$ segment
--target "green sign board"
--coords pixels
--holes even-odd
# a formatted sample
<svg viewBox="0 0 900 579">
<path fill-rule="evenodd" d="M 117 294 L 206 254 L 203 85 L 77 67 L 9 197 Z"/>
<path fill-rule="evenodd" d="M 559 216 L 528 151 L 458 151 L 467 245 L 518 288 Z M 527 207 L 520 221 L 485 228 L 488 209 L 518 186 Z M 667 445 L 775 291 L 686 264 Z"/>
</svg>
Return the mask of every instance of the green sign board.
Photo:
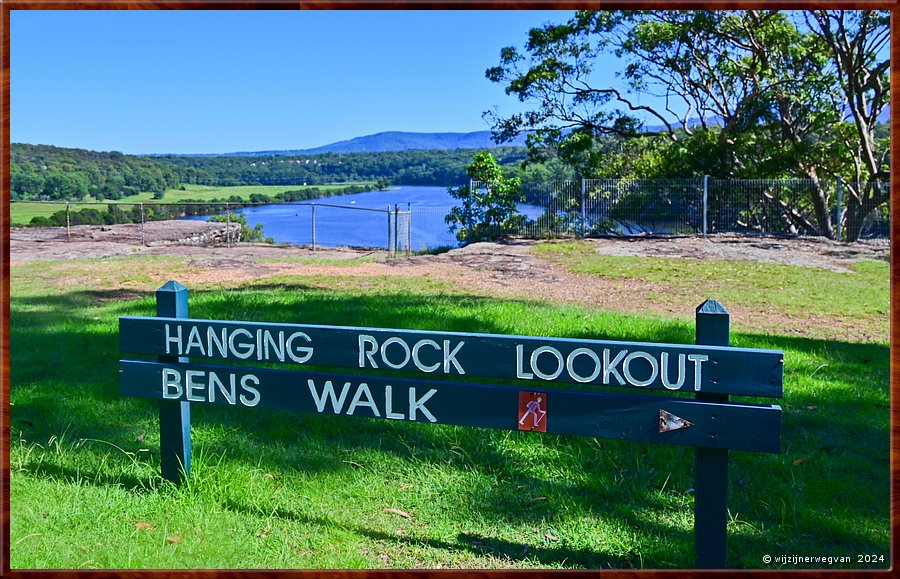
<svg viewBox="0 0 900 579">
<path fill-rule="evenodd" d="M 279 363 L 357 369 L 367 371 L 409 371 L 435 378 L 484 377 L 521 381 L 538 390 L 547 382 L 660 390 L 691 393 L 709 393 L 772 397 L 782 396 L 783 354 L 779 351 L 720 347 L 464 333 L 371 328 L 160 318 L 121 317 L 120 321 L 120 342 L 122 351 L 156 355 L 241 361 L 248 363 Z"/>
<path fill-rule="evenodd" d="M 508 386 L 467 384 L 425 379 L 408 379 L 271 369 L 124 360 L 120 362 L 121 394 L 129 396 L 257 408 L 272 408 L 300 412 L 517 430 L 536 430 L 549 433 L 753 451 L 778 452 L 780 436 L 780 407 L 767 405 L 705 403 L 683 398 L 579 392 L 547 389 L 540 391 Z"/>
</svg>

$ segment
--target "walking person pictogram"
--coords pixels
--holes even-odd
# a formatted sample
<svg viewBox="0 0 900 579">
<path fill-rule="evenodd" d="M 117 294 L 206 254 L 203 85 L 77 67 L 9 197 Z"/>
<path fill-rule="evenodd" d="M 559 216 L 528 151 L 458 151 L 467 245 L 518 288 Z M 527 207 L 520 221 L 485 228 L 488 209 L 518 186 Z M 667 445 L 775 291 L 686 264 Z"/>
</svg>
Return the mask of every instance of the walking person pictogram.
<svg viewBox="0 0 900 579">
<path fill-rule="evenodd" d="M 547 411 L 543 409 L 546 408 L 546 394 L 538 392 L 519 392 L 519 416 L 518 425 L 520 430 L 529 430 L 546 432 L 546 419 Z"/>
<path fill-rule="evenodd" d="M 519 422 L 519 424 L 524 424 L 525 420 L 529 415 L 533 415 L 533 426 L 537 427 L 539 423 L 546 413 L 545 411 L 541 410 L 540 405 L 543 399 L 539 396 L 536 400 L 530 401 L 526 404 L 527 409 L 526 413 L 522 417 Z"/>
</svg>

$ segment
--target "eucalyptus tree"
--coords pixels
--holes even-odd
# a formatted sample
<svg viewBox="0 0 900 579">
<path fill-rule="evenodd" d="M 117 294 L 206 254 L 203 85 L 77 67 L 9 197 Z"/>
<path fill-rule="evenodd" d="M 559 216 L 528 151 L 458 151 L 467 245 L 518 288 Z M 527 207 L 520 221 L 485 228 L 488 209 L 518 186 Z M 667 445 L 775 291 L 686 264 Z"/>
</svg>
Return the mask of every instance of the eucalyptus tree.
<svg viewBox="0 0 900 579">
<path fill-rule="evenodd" d="M 836 127 L 836 150 L 843 161 L 835 173 L 847 180 L 846 189 L 848 194 L 847 217 L 847 231 L 850 239 L 856 239 L 867 215 L 875 208 L 888 201 L 890 139 L 888 134 L 879 135 L 879 118 L 890 103 L 890 61 L 887 53 L 890 43 L 890 16 L 888 12 L 870 11 L 813 10 L 803 12 L 804 22 L 830 55 L 831 74 L 838 79 L 840 90 L 833 106 L 847 115 L 847 120 Z"/>
<path fill-rule="evenodd" d="M 842 175 L 856 182 L 884 178 L 887 144 L 874 138 L 875 121 L 889 99 L 885 43 L 889 41 L 887 15 L 877 11 L 767 11 L 581 11 L 564 24 L 549 24 L 530 30 L 523 52 L 513 46 L 501 49 L 500 64 L 485 71 L 488 79 L 505 85 L 506 93 L 534 106 L 529 111 L 505 117 L 490 112 L 495 140 L 502 143 L 527 130 L 532 151 L 550 146 L 585 174 L 596 173 L 606 167 L 643 173 L 635 176 L 686 176 L 705 174 L 721 178 L 801 177 L 813 181 L 809 202 L 815 222 L 809 222 L 803 213 L 775 199 L 790 222 L 834 238 L 828 181 Z M 872 190 L 864 204 L 862 191 L 852 191 L 860 199 L 860 211 L 884 201 L 886 192 Z M 621 64 L 613 84 L 597 68 L 608 67 L 612 56 Z M 847 229 L 852 240 L 860 231 Z"/>
</svg>

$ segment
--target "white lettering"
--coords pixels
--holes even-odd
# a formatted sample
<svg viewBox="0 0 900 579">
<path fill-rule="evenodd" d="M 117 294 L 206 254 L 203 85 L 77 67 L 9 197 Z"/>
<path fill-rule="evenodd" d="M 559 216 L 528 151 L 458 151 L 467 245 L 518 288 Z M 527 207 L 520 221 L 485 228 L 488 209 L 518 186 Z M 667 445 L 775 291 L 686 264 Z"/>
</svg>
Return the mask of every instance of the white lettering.
<svg viewBox="0 0 900 579">
<path fill-rule="evenodd" d="M 242 375 L 240 383 L 243 390 L 253 395 L 251 397 L 247 397 L 242 393 L 240 396 L 240 402 L 245 406 L 252 407 L 257 405 L 261 397 L 259 391 L 248 383 L 252 382 L 254 386 L 259 386 L 259 378 L 252 374 L 247 374 L 243 376 Z M 232 385 L 234 377 L 232 374 Z"/>
<path fill-rule="evenodd" d="M 213 357 L 213 346 L 215 345 L 220 357 L 227 358 L 227 328 L 221 328 L 221 339 L 217 340 L 215 329 L 210 325 L 207 329 L 207 351 L 209 356 Z"/>
<path fill-rule="evenodd" d="M 214 404 L 216 396 L 216 388 L 222 393 L 229 404 L 234 405 L 236 404 L 236 378 L 234 374 L 230 372 L 229 376 L 230 390 L 227 390 L 225 385 L 219 378 L 215 372 L 210 372 L 209 379 L 209 402 Z"/>
<path fill-rule="evenodd" d="M 440 346 L 432 340 L 428 339 L 424 339 L 417 342 L 412 349 L 412 358 L 415 365 L 421 370 L 425 372 L 433 372 L 439 369 L 441 365 L 439 361 L 431 365 L 425 366 L 419 358 L 419 349 L 425 345 L 430 346 L 436 350 L 440 351 Z"/>
<path fill-rule="evenodd" d="M 339 398 L 336 396 L 331 380 L 326 381 L 323 390 L 322 395 L 320 396 L 312 379 L 308 379 L 308 386 L 316 406 L 318 412 L 323 412 L 326 404 L 326 400 L 330 399 L 334 414 L 340 413 L 346 398 L 350 385 L 349 381 L 345 383 Z"/>
<path fill-rule="evenodd" d="M 627 355 L 623 363 L 623 372 L 627 380 L 635 386 L 642 387 L 647 386 L 655 381 L 658 375 L 658 365 L 656 359 L 648 353 L 641 351 L 636 351 Z M 643 381 L 635 378 L 631 372 L 630 367 L 630 363 L 636 358 L 642 358 L 648 361 L 651 367 L 651 373 L 649 378 Z"/>
<path fill-rule="evenodd" d="M 203 346 L 198 327 L 193 325 L 189 333 L 188 341 L 187 345 L 185 349 L 185 355 L 191 355 L 190 351 L 192 347 L 197 347 L 200 351 L 200 356 L 205 356 L 205 352 Z"/>
<path fill-rule="evenodd" d="M 452 363 L 459 374 L 464 374 L 466 373 L 455 358 L 456 355 L 465 343 L 464 341 L 459 342 L 453 350 L 448 353 L 450 345 L 449 339 L 443 341 L 444 348 L 443 371 L 446 375 L 450 373 L 450 364 Z"/>
<path fill-rule="evenodd" d="M 233 355 L 241 359 L 249 358 L 253 352 L 253 342 L 251 342 L 236 344 L 235 341 L 239 334 L 245 335 L 247 337 L 252 339 L 253 335 L 245 329 L 239 328 L 234 331 L 229 337 L 228 344 L 229 342 L 229 348 Z M 243 351 L 239 351 L 236 347 L 240 346 Z"/>
<path fill-rule="evenodd" d="M 603 384 L 610 384 L 609 378 L 611 374 L 615 376 L 620 386 L 624 386 L 625 382 L 622 377 L 616 369 L 616 365 L 624 358 L 627 353 L 627 350 L 622 350 L 618 352 L 614 359 L 610 363 L 609 356 L 610 352 L 609 349 L 604 349 L 603 354 L 603 362 L 604 366 L 603 375 Z"/>
<path fill-rule="evenodd" d="M 205 396 L 195 396 L 194 391 L 198 390 L 202 392 L 205 388 L 205 384 L 196 382 L 193 379 L 198 377 L 202 379 L 206 373 L 205 371 L 191 370 L 186 370 L 185 375 L 186 379 L 185 383 L 186 397 L 188 401 L 197 402 L 202 402 L 206 401 Z"/>
<path fill-rule="evenodd" d="M 553 380 L 560 375 L 564 367 L 563 355 L 557 350 L 550 346 L 541 346 L 533 351 L 530 358 L 531 370 L 540 378 L 546 380 Z M 547 374 L 541 371 L 538 366 L 538 362 L 539 356 L 546 352 L 550 352 L 557 361 L 557 366 L 556 370 L 549 374 Z"/>
<path fill-rule="evenodd" d="M 671 390 L 679 390 L 684 383 L 685 377 L 685 354 L 678 354 L 678 378 L 676 383 L 671 383 L 669 376 L 669 367 L 668 362 L 669 352 L 662 352 L 660 357 L 661 373 L 662 382 L 664 387 Z"/>
<path fill-rule="evenodd" d="M 410 359 L 410 351 L 406 343 L 401 338 L 395 337 L 391 337 L 382 343 L 380 350 L 382 361 L 391 368 L 400 369 L 408 363 Z M 388 346 L 395 343 L 399 344 L 404 352 L 405 356 L 402 362 L 398 364 L 388 360 L 386 352 Z"/>
<path fill-rule="evenodd" d="M 570 376 L 578 382 L 583 383 L 591 382 L 598 376 L 602 368 L 601 361 L 595 352 L 590 349 L 581 347 L 574 350 L 569 354 L 566 360 L 567 370 Z M 594 371 L 588 376 L 582 376 L 576 373 L 574 366 L 574 360 L 580 355 L 587 355 L 594 363 Z"/>
<path fill-rule="evenodd" d="M 369 389 L 367 383 L 361 383 L 356 392 L 346 413 L 348 415 L 353 415 L 357 406 L 365 406 L 371 408 L 375 417 L 380 417 L 380 413 L 376 406 Z M 362 403 L 361 399 L 364 394 L 367 400 Z"/>
<path fill-rule="evenodd" d="M 168 399 L 176 399 L 180 398 L 183 392 L 181 385 L 181 375 L 179 371 L 169 368 L 163 368 L 161 376 L 162 376 L 162 382 L 163 398 Z"/>
<path fill-rule="evenodd" d="M 358 338 L 359 348 L 359 368 L 365 368 L 365 361 L 367 358 L 372 368 L 378 368 L 377 364 L 372 356 L 378 349 L 378 344 L 374 337 L 369 335 L 360 334 Z M 364 344 L 372 346 L 370 350 L 364 349 Z"/>
<path fill-rule="evenodd" d="M 385 410 L 386 418 L 391 419 L 398 419 L 402 420 L 406 417 L 402 414 L 393 412 L 392 387 L 391 385 L 385 385 Z"/>
<path fill-rule="evenodd" d="M 701 366 L 703 362 L 708 361 L 708 356 L 704 355 L 691 354 L 687 357 L 689 361 L 694 362 L 694 391 L 701 391 L 701 373 L 702 371 Z"/>
<path fill-rule="evenodd" d="M 516 377 L 520 379 L 533 379 L 533 374 L 529 372 L 525 373 L 522 366 L 523 364 L 523 355 L 524 345 L 516 345 Z"/>
<path fill-rule="evenodd" d="M 296 363 L 302 364 L 308 361 L 313 356 L 313 347 L 296 347 L 296 353 L 292 346 L 293 340 L 299 337 L 310 343 L 312 339 L 306 334 L 302 332 L 295 332 L 288 337 L 286 344 L 287 355 Z"/>
<path fill-rule="evenodd" d="M 432 389 L 420 398 L 416 400 L 415 388 L 409 388 L 409 401 L 410 405 L 409 416 L 409 420 L 416 420 L 416 411 L 420 409 L 427 419 L 431 422 L 436 422 L 437 420 L 428 410 L 423 404 L 432 397 L 437 391 L 436 389 Z"/>
<path fill-rule="evenodd" d="M 271 332 L 266 331 L 265 335 L 264 350 L 264 357 L 266 360 L 270 360 L 269 348 L 271 344 L 278 361 L 283 362 L 285 361 L 285 348 L 284 331 L 278 331 L 278 338 L 277 343 L 273 338 Z"/>
<path fill-rule="evenodd" d="M 176 326 L 177 333 L 174 337 L 170 335 L 170 328 L 169 324 L 164 324 L 165 332 L 166 354 L 171 354 L 171 344 L 173 343 L 177 344 L 177 355 L 181 355 L 182 351 L 182 328 L 180 325 Z"/>
</svg>

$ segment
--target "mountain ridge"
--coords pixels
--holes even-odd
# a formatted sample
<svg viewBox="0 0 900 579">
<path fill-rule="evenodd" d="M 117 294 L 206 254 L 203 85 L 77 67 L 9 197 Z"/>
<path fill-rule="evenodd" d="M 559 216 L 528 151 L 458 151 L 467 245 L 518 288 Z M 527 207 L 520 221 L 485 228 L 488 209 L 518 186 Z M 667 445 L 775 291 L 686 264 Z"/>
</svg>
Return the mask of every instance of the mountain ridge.
<svg viewBox="0 0 900 579">
<path fill-rule="evenodd" d="M 283 156 L 307 154 L 384 152 L 416 150 L 488 149 L 503 146 L 525 146 L 526 136 L 522 134 L 511 142 L 498 145 L 492 139 L 490 130 L 469 132 L 438 132 L 434 133 L 420 132 L 386 131 L 335 142 L 317 147 L 301 149 L 253 151 L 245 151 L 217 154 L 202 153 L 198 154 L 183 154 L 178 156 L 197 157 L 230 156 Z M 878 117 L 878 123 L 889 122 L 890 114 L 890 107 L 886 107 Z M 664 125 L 648 125 L 643 128 L 643 132 L 656 132 L 664 130 Z M 701 123 L 700 118 L 693 118 L 688 122 L 688 126 L 695 126 Z M 721 124 L 721 118 L 713 117 L 709 122 L 714 125 Z M 162 156 L 165 154 L 154 154 L 146 156 Z"/>
<path fill-rule="evenodd" d="M 305 154 L 382 152 L 417 150 L 439 150 L 495 148 L 501 146 L 525 146 L 525 137 L 521 136 L 512 142 L 499 145 L 493 142 L 490 131 L 425 133 L 421 132 L 385 131 L 306 149 L 251 151 L 243 151 L 219 154 L 196 154 L 179 156 L 283 156 Z"/>
</svg>

